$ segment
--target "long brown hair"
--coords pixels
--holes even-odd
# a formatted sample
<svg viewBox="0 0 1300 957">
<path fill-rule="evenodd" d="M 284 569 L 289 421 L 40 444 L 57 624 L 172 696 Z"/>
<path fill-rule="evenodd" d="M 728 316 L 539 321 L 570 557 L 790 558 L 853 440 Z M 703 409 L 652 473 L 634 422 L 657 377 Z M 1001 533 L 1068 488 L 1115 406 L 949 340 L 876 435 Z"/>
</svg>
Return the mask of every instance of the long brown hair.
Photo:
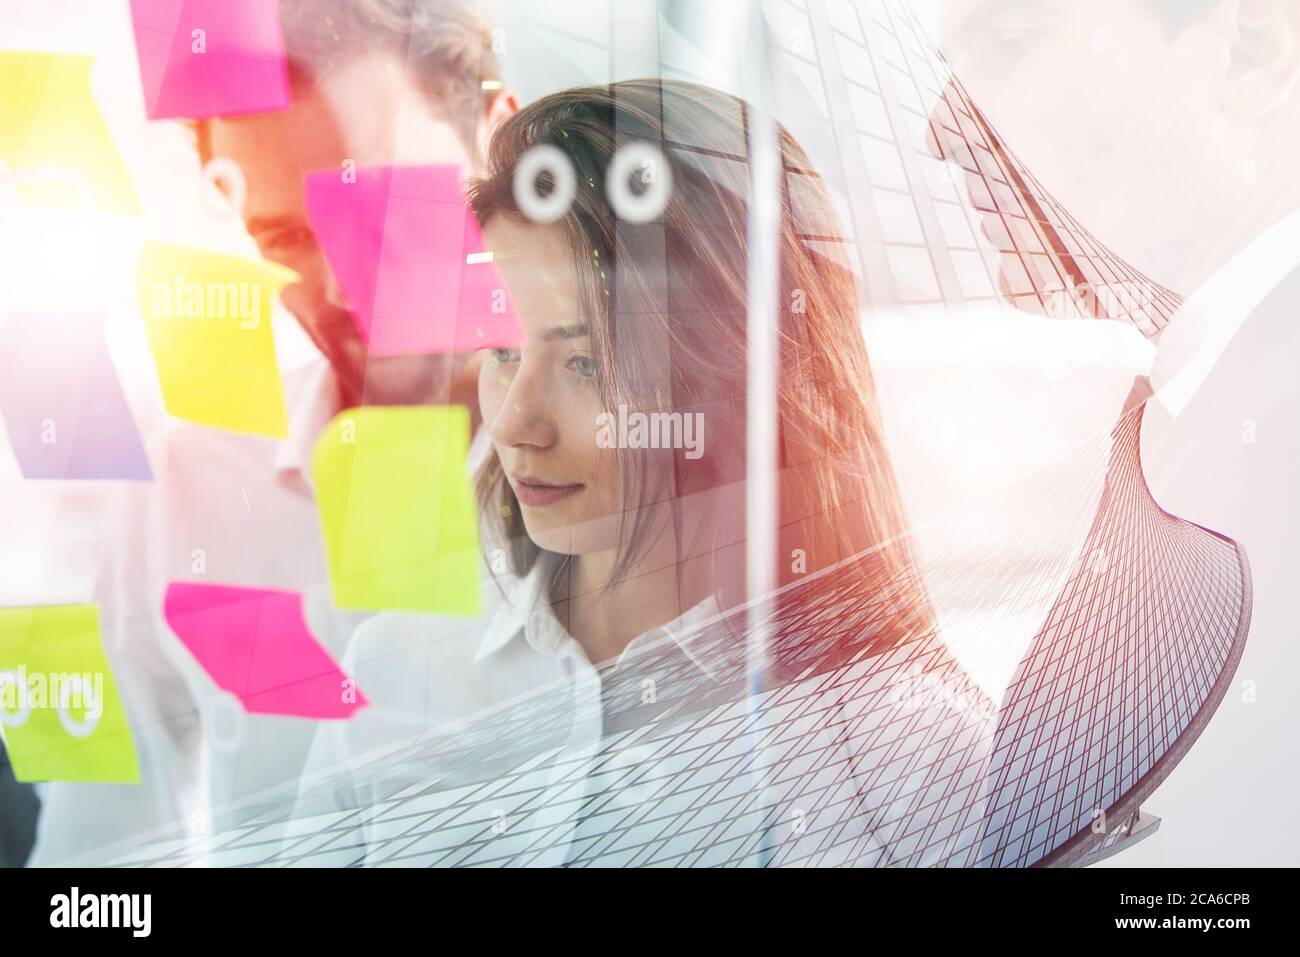
<svg viewBox="0 0 1300 957">
<path fill-rule="evenodd" d="M 746 154 L 746 104 L 730 95 L 693 83 L 645 79 L 563 91 L 534 102 L 504 123 L 491 142 L 486 175 L 469 186 L 470 203 L 482 224 L 498 214 L 523 220 L 513 192 L 514 170 L 526 151 L 540 143 L 562 150 L 576 170 L 578 189 L 570 209 L 558 222 L 567 232 L 597 365 L 604 408 L 703 413 L 708 439 L 704 456 L 692 462 L 672 450 L 620 450 L 617 454 L 625 502 L 670 502 L 695 489 L 743 488 L 745 478 L 746 260 L 749 179 Z M 790 584 L 832 569 L 839 585 L 848 573 L 861 587 L 890 590 L 909 631 L 930 619 L 905 537 L 903 511 L 885 444 L 852 274 L 810 247 L 833 245 L 841 236 L 823 184 L 800 145 L 782 128 L 779 139 L 784 175 L 780 228 L 781 296 L 777 432 L 780 454 L 780 585 Z M 646 224 L 620 219 L 607 201 L 605 177 L 619 147 L 638 140 L 658 147 L 671 169 L 671 193 L 660 218 Z M 717 588 L 731 606 L 744 595 L 744 493 L 739 490 L 713 516 L 708 541 L 687 546 L 713 552 Z M 516 499 L 493 454 L 478 478 L 481 506 L 501 518 L 498 530 L 517 574 L 529 572 L 541 552 L 526 534 Z M 629 569 L 652 536 L 646 509 L 630 508 L 622 518 L 616 578 Z M 536 185 L 542 193 L 554 184 L 544 174 Z M 679 528 L 679 543 L 700 531 Z"/>
</svg>

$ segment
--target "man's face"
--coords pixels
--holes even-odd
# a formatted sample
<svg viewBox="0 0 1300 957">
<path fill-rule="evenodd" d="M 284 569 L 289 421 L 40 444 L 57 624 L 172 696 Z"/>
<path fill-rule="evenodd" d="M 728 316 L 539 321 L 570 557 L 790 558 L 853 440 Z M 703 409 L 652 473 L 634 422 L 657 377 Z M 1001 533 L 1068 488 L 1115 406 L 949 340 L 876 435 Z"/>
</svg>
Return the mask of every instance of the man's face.
<svg viewBox="0 0 1300 957">
<path fill-rule="evenodd" d="M 1224 74 L 1228 52 L 1221 14 L 1215 9 L 1196 15 L 1175 32 L 1146 0 L 940 0 L 939 43 L 957 78 L 1007 146 L 1065 209 L 1112 251 L 1152 279 L 1177 290 L 1188 281 L 1187 264 L 1214 244 L 1217 223 L 1230 214 L 1249 187 L 1248 141 L 1220 109 L 1218 81 Z"/>
<path fill-rule="evenodd" d="M 247 188 L 243 218 L 263 257 L 295 270 L 303 279 L 286 290 L 282 299 L 338 373 L 346 404 L 445 401 L 456 361 L 441 357 L 410 356 L 368 358 L 362 339 L 308 221 L 304 191 L 304 174 L 315 169 L 341 169 L 348 160 L 358 167 L 398 164 L 457 164 L 469 176 L 477 162 L 449 122 L 438 115 L 400 67 L 387 57 L 376 55 L 355 60 L 314 87 L 295 91 L 292 108 L 285 112 L 217 120 L 211 124 L 211 154 L 232 160 L 241 170 Z"/>
</svg>

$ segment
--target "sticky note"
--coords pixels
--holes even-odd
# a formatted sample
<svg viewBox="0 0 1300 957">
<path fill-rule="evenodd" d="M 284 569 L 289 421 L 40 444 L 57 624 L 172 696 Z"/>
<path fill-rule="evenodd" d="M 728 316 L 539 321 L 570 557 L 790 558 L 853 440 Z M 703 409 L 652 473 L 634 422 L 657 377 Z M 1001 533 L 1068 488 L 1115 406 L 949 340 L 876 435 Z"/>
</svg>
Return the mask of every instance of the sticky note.
<svg viewBox="0 0 1300 957">
<path fill-rule="evenodd" d="M 427 611 L 470 616 L 479 614 L 479 558 L 477 521 L 472 486 L 467 470 L 469 414 L 465 406 L 428 406 L 420 407 L 367 407 L 344 411 L 331 422 L 318 441 L 313 456 L 313 475 L 335 606 L 350 609 Z"/>
<path fill-rule="evenodd" d="M 0 414 L 23 476 L 28 479 L 59 479 L 150 480 L 152 475 L 143 444 L 109 354 L 104 331 L 104 317 L 92 314 L 25 313 L 8 316 L 0 324 Z"/>
<path fill-rule="evenodd" d="M 175 634 L 219 687 L 240 699 L 248 712 L 322 719 L 348 717 L 369 703 L 310 632 L 304 620 L 301 594 L 291 591 L 269 590 L 196 583 L 172 582 L 167 589 L 164 605 L 165 618 Z"/>
<path fill-rule="evenodd" d="M 13 175 L 23 201 L 33 206 L 74 208 L 89 205 L 99 211 L 139 215 L 141 207 L 122 160 L 92 95 L 90 82 L 92 62 L 91 56 L 5 51 L 0 53 L 0 158 L 5 169 L 25 175 Z"/>
<path fill-rule="evenodd" d="M 123 704 L 102 644 L 98 608 L 92 604 L 0 609 L 0 731 L 18 781 L 138 782 L 140 777 L 136 753 Z"/>
<path fill-rule="evenodd" d="M 167 412 L 179 418 L 220 429 L 281 438 L 287 434 L 287 416 L 272 332 L 272 296 L 297 277 L 292 271 L 267 263 L 260 263 L 186 247 L 150 242 L 142 248 L 138 273 L 138 294 Z"/>
<path fill-rule="evenodd" d="M 138 59 L 148 119 L 199 118 L 282 111 L 291 104 L 284 40 L 275 0 L 131 0 L 130 4 Z"/>
<path fill-rule="evenodd" d="M 328 170 L 308 173 L 305 185 L 308 214 L 313 230 L 373 356 L 459 352 L 489 347 L 514 347 L 523 340 L 523 331 L 506 287 L 484 242 L 476 219 L 463 200 L 457 166 L 369 166 L 350 171 Z"/>
</svg>

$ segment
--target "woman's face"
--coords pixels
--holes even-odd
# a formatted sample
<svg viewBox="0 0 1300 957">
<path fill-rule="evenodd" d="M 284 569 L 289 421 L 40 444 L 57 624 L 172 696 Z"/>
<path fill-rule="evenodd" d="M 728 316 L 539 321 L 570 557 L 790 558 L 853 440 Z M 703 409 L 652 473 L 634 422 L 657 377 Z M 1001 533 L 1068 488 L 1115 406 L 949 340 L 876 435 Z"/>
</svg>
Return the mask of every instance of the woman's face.
<svg viewBox="0 0 1300 957">
<path fill-rule="evenodd" d="M 604 409 L 596 379 L 600 375 L 580 305 L 577 269 L 562 228 L 521 222 L 500 215 L 490 218 L 483 233 L 516 308 L 527 339 L 521 348 L 488 350 L 479 377 L 479 404 L 499 461 L 519 503 L 527 533 L 539 548 L 565 554 L 584 554 L 616 548 L 621 495 L 614 449 L 599 448 L 597 418 Z"/>
</svg>

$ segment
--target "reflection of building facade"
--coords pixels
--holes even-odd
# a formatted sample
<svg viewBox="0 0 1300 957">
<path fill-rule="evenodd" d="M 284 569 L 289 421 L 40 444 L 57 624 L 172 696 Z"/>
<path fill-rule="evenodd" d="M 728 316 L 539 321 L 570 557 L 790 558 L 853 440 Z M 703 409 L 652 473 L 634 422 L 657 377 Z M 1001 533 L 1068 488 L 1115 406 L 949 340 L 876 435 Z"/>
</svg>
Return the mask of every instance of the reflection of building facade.
<svg viewBox="0 0 1300 957">
<path fill-rule="evenodd" d="M 1142 475 L 1138 450 L 1142 408 L 1138 404 L 1116 424 L 1112 459 L 1101 504 L 1078 565 L 1020 666 L 1000 712 L 987 783 L 991 796 L 987 863 L 997 866 L 1035 862 L 1084 863 L 1116 842 L 1146 836 L 1155 826 L 1138 827 L 1140 802 L 1167 776 L 1206 725 L 1231 682 L 1249 628 L 1251 597 L 1249 566 L 1241 549 L 1228 539 L 1164 512 L 1151 498 Z"/>
<path fill-rule="evenodd" d="M 929 633 L 879 650 L 871 638 L 891 613 L 890 594 L 838 594 L 833 574 L 798 588 L 823 588 L 797 617 L 777 619 L 775 656 L 786 679 L 755 700 L 746 697 L 742 633 L 730 620 L 704 621 L 690 641 L 690 659 L 666 647 L 607 677 L 598 690 L 568 681 L 460 729 L 407 740 L 308 785 L 291 824 L 292 795 L 269 795 L 262 810 L 240 828 L 200 839 L 181 836 L 122 857 L 122 863 L 365 864 L 784 865 L 1015 866 L 1086 862 L 1154 828 L 1137 807 L 1194 741 L 1227 686 L 1248 627 L 1250 595 L 1245 563 L 1233 543 L 1161 511 L 1149 498 L 1136 465 L 1137 409 L 1116 426 L 1116 454 L 1088 547 L 1023 664 L 1001 709 L 994 709 Z"/>
<path fill-rule="evenodd" d="M 812 156 L 831 188 L 842 197 L 841 221 L 846 225 L 841 259 L 859 274 L 871 306 L 896 306 L 919 315 L 1000 302 L 1026 312 L 1069 317 L 1102 316 L 1129 321 L 1147 336 L 1156 336 L 1179 305 L 1176 295 L 1142 277 L 1103 247 L 1061 208 L 1007 150 L 953 77 L 907 5 L 896 0 L 809 0 L 807 5 L 781 0 L 764 5 L 774 21 L 781 117 Z"/>
<path fill-rule="evenodd" d="M 182 835 L 123 856 L 122 863 L 297 864 L 428 864 L 1014 866 L 1090 863 L 1156 828 L 1139 806 L 1181 758 L 1221 701 L 1241 653 L 1250 618 L 1250 574 L 1234 542 L 1162 511 L 1147 492 L 1138 456 L 1143 393 L 1138 389 L 1116 424 L 1100 505 L 1082 550 L 1000 702 L 989 702 L 931 633 L 879 649 L 871 638 L 890 613 L 890 596 L 839 593 L 831 576 L 812 586 L 824 588 L 799 619 L 774 623 L 783 680 L 756 698 L 747 695 L 742 636 L 729 620 L 704 622 L 692 640 L 693 660 L 664 651 L 608 676 L 597 690 L 569 682 L 448 734 L 423 735 L 307 785 L 294 822 L 291 795 L 271 795 L 249 824 L 199 840 Z M 893 0 L 779 0 L 765 5 L 779 47 L 781 114 L 840 200 L 844 236 L 807 236 L 804 241 L 856 272 L 867 301 L 922 316 L 984 302 L 1030 313 L 1126 320 L 1150 339 L 1164 330 L 1180 303 L 1111 255 L 1062 210 L 1002 144 L 948 72 L 904 4 Z M 788 170 L 787 185 L 797 212 L 800 174 Z"/>
</svg>

